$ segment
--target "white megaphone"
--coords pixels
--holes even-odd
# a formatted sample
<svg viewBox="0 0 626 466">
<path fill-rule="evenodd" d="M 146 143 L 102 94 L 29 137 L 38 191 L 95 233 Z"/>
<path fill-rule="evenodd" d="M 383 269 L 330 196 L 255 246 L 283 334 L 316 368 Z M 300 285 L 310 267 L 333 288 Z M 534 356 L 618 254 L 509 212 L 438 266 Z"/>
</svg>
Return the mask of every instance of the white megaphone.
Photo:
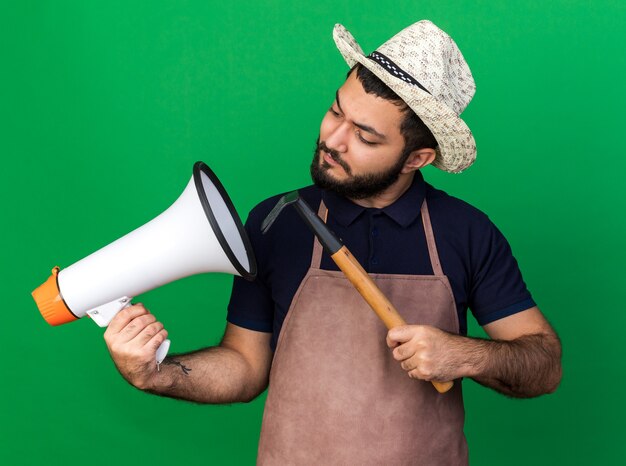
<svg viewBox="0 0 626 466">
<path fill-rule="evenodd" d="M 192 178 L 181 195 L 170 208 L 149 222 L 65 269 L 54 268 L 49 279 L 31 293 L 44 319 L 51 325 L 64 324 L 88 315 L 101 327 L 105 327 L 118 312 L 129 305 L 132 298 L 140 294 L 178 279 L 199 273 L 222 272 L 241 276 L 252 281 L 256 275 L 256 263 L 250 242 L 236 211 L 225 189 L 210 168 L 201 161 L 194 165 Z M 166 339 L 157 351 L 157 363 L 161 363 L 168 352 L 170 341 Z"/>
</svg>

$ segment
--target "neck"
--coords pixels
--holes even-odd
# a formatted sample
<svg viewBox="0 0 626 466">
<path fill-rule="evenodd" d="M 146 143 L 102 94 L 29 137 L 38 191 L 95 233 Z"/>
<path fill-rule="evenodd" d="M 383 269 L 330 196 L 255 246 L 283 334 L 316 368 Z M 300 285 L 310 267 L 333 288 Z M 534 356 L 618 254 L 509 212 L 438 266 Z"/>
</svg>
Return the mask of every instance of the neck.
<svg viewBox="0 0 626 466">
<path fill-rule="evenodd" d="M 392 204 L 404 194 L 408 190 L 412 183 L 414 176 L 414 172 L 403 174 L 401 173 L 397 181 L 388 188 L 375 196 L 361 199 L 349 199 L 354 203 L 363 207 L 370 208 L 377 208 L 382 209 Z"/>
</svg>

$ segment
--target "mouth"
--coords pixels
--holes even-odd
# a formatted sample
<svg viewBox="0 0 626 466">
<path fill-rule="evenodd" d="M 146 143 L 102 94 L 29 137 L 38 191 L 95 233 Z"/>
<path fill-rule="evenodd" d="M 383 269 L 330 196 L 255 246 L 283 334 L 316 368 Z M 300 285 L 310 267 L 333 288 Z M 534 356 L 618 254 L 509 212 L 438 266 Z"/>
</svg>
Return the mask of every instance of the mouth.
<svg viewBox="0 0 626 466">
<path fill-rule="evenodd" d="M 339 166 L 339 165 L 333 158 L 330 154 L 325 151 L 321 150 L 322 157 L 325 163 L 326 162 L 328 165 L 333 166 Z"/>
</svg>

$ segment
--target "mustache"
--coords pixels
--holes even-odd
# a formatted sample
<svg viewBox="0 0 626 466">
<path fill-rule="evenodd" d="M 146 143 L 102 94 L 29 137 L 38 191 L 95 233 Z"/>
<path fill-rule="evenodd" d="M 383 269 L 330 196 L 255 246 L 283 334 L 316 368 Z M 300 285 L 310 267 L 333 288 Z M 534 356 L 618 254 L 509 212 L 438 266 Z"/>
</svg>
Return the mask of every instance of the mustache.
<svg viewBox="0 0 626 466">
<path fill-rule="evenodd" d="M 341 161 L 341 157 L 338 152 L 334 150 L 327 147 L 324 141 L 318 143 L 318 151 L 322 150 L 326 152 L 337 162 Z"/>
<path fill-rule="evenodd" d="M 329 154 L 334 161 L 336 162 L 349 174 L 352 172 L 348 164 L 342 159 L 340 154 L 336 151 L 327 147 L 324 141 L 320 141 L 318 144 L 318 156 L 321 150 Z"/>
</svg>

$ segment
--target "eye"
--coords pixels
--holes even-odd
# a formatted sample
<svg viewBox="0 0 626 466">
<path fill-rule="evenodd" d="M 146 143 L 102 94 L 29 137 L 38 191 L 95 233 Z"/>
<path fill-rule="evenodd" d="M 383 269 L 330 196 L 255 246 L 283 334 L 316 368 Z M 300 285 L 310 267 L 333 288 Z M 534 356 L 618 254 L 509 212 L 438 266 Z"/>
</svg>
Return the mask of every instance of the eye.
<svg viewBox="0 0 626 466">
<path fill-rule="evenodd" d="M 377 145 L 379 143 L 375 142 L 369 141 L 363 138 L 360 131 L 356 129 L 355 133 L 360 141 L 366 144 L 366 145 L 373 146 Z"/>
<path fill-rule="evenodd" d="M 332 106 L 331 106 L 328 111 L 333 115 L 337 117 L 340 115 L 337 111 L 334 110 Z"/>
</svg>

